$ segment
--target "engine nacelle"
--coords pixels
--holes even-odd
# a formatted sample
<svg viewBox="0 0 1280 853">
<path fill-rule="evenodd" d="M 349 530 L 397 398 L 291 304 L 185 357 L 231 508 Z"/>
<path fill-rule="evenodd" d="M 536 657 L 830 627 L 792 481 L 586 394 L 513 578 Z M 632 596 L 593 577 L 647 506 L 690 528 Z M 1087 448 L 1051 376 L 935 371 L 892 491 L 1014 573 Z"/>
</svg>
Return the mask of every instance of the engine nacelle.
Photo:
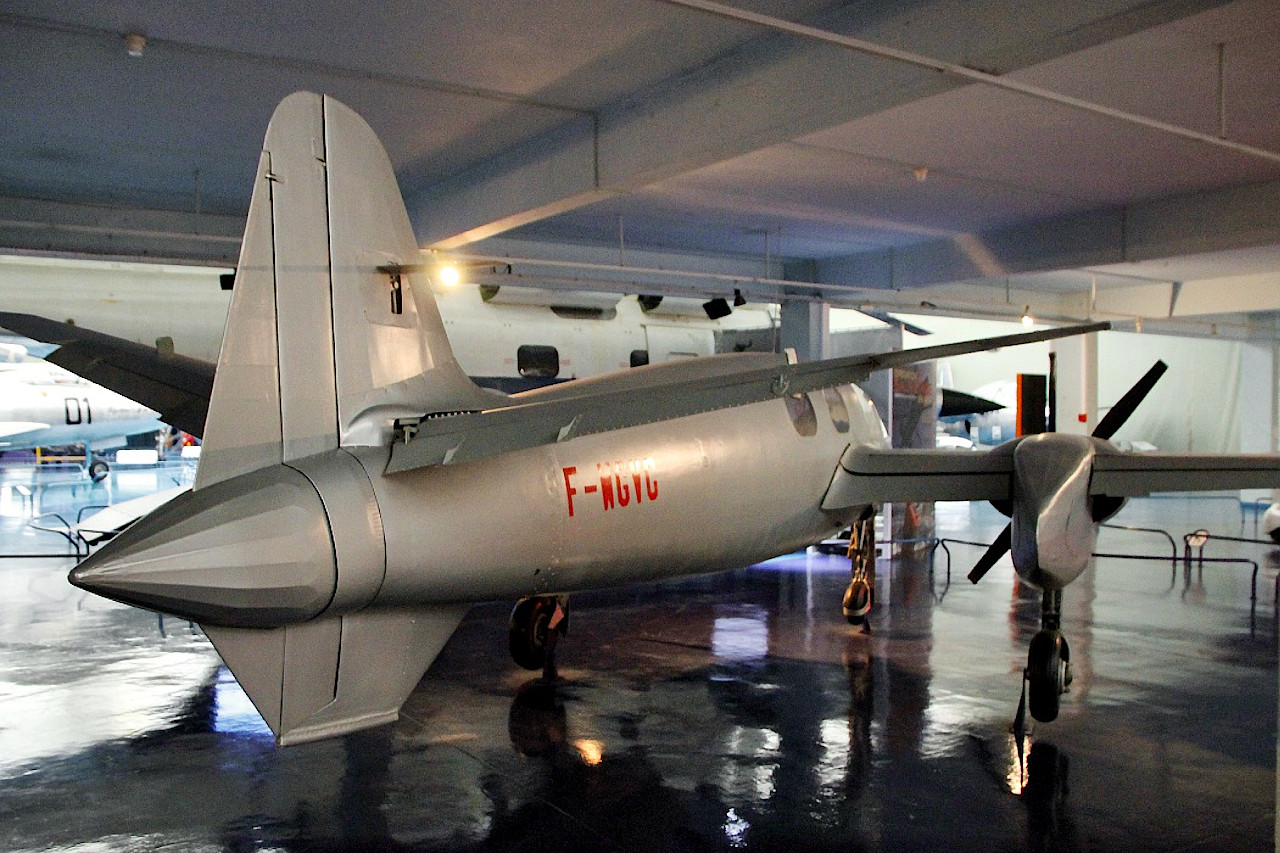
<svg viewBox="0 0 1280 853">
<path fill-rule="evenodd" d="M 1046 433 L 1023 438 L 1014 448 L 1014 491 L 1011 548 L 1015 569 L 1024 580 L 1042 589 L 1060 589 L 1078 577 L 1086 568 L 1096 545 L 1097 531 L 1090 485 L 1094 457 L 1109 448 L 1106 442 L 1087 436 Z"/>
</svg>

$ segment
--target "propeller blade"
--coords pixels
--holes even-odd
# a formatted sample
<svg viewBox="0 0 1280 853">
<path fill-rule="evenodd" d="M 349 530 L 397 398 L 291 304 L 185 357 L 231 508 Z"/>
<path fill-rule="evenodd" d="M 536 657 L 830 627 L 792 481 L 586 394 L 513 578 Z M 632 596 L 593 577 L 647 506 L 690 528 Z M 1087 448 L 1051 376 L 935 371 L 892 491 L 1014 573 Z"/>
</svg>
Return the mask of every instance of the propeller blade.
<svg viewBox="0 0 1280 853">
<path fill-rule="evenodd" d="M 1156 383 L 1167 369 L 1167 365 L 1162 361 L 1157 361 L 1149 371 L 1116 403 L 1099 423 L 1091 435 L 1106 440 L 1110 439 L 1129 417 L 1152 389 Z"/>
<path fill-rule="evenodd" d="M 1005 527 L 984 553 L 968 575 L 968 579 L 975 584 L 980 580 L 1001 557 L 1011 549 L 1011 524 Z"/>
</svg>

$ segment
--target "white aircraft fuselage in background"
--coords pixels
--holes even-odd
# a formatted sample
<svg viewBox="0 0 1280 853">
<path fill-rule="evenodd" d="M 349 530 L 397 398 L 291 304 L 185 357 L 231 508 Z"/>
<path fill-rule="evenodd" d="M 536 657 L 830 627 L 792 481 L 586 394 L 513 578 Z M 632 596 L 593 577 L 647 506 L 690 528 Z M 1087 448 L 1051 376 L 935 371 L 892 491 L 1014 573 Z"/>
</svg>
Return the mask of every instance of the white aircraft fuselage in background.
<svg viewBox="0 0 1280 853">
<path fill-rule="evenodd" d="M 84 443 L 95 449 L 106 449 L 123 445 L 128 436 L 155 431 L 161 427 L 158 413 L 48 363 L 33 361 L 7 365 L 0 372 L 0 450 L 26 449 Z"/>
<path fill-rule="evenodd" d="M 729 319 L 709 320 L 697 300 L 666 298 L 656 311 L 643 311 L 635 295 L 560 293 L 512 285 L 498 288 L 498 294 L 486 301 L 479 286 L 465 282 L 453 286 L 433 285 L 433 292 L 456 356 L 465 373 L 486 385 L 491 378 L 521 379 L 518 358 L 520 346 L 553 347 L 558 351 L 559 370 L 554 380 L 578 378 L 630 367 L 632 351 L 646 350 L 651 363 L 715 353 L 717 331 L 732 328 L 766 328 L 776 324 L 776 310 L 760 304 L 737 307 Z M 85 293 L 86 287 L 98 287 L 94 272 L 74 265 L 57 276 L 42 266 L 39 291 L 33 293 L 21 263 L 0 279 L 0 308 L 64 321 L 152 347 L 161 337 L 171 338 L 176 353 L 211 363 L 217 363 L 231 293 L 219 290 L 216 275 L 176 274 L 160 300 L 155 289 L 169 284 L 168 278 L 157 284 L 154 273 L 119 279 L 129 273 L 112 268 L 102 273 L 104 294 Z M 583 311 L 583 305 L 601 306 Z"/>
</svg>

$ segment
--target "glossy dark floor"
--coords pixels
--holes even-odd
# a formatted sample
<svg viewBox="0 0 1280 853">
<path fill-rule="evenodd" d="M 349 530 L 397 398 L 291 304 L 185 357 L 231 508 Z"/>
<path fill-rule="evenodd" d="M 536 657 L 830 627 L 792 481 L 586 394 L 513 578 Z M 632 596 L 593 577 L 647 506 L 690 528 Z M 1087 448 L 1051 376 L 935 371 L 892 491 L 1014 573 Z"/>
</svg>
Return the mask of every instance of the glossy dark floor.
<svg viewBox="0 0 1280 853">
<path fill-rule="evenodd" d="M 1262 850 L 1273 848 L 1277 701 L 1276 630 L 1269 547 L 1211 541 L 1205 555 L 1262 561 L 1257 608 L 1250 607 L 1250 567 L 1217 563 L 1189 571 L 1172 563 L 1104 559 L 1067 592 L 1063 627 L 1071 641 L 1076 679 L 1057 723 L 1034 725 L 1022 748 L 1010 731 L 1027 643 L 1038 624 L 1038 598 L 1016 588 L 1006 562 L 975 588 L 962 577 L 980 550 L 956 544 L 950 586 L 940 551 L 934 571 L 919 559 L 882 562 L 872 633 L 856 633 L 843 623 L 838 606 L 848 571 L 842 558 L 799 554 L 717 576 L 575 597 L 570 638 L 561 647 L 562 683 L 547 689 L 507 662 L 504 605 L 477 606 L 412 697 L 397 725 L 312 745 L 279 750 L 197 629 L 85 595 L 64 582 L 71 560 L 0 559 L 0 849 L 45 851 L 456 850 Z M 1166 499 L 1133 501 L 1116 522 L 1240 535 L 1242 519 L 1235 499 Z M 22 496 L 0 483 L 0 553 L 63 549 L 58 537 L 26 529 Z M 939 505 L 940 534 L 990 540 L 1005 520 L 987 506 Z M 104 502 L 105 489 L 82 485 L 35 491 L 40 510 Z M 1160 536 L 1103 530 L 1100 551 L 1170 553 Z"/>
</svg>

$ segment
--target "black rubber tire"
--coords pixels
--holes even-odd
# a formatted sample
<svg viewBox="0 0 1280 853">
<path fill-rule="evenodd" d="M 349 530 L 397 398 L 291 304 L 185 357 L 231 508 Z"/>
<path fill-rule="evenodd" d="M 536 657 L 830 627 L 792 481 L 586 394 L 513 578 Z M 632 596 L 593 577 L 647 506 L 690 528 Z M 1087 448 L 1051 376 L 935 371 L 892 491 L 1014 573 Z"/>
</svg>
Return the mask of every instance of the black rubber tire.
<svg viewBox="0 0 1280 853">
<path fill-rule="evenodd" d="M 521 667 L 528 670 L 541 670 L 547 661 L 547 641 L 550 621 L 555 610 L 555 600 L 550 598 L 532 597 L 520 600 L 514 607 L 509 622 L 509 647 L 513 660 Z"/>
<path fill-rule="evenodd" d="M 873 591 L 869 583 L 865 581 L 857 581 L 850 584 L 846 591 L 842 605 L 843 612 L 849 624 L 857 626 L 864 624 L 873 604 Z"/>
<path fill-rule="evenodd" d="M 94 460 L 88 467 L 88 474 L 93 482 L 99 482 L 106 478 L 109 472 L 109 466 L 104 460 Z"/>
<path fill-rule="evenodd" d="M 1065 665 L 1063 654 L 1065 642 L 1059 632 L 1042 630 L 1032 638 L 1028 655 L 1027 671 L 1029 711 L 1034 719 L 1047 723 L 1055 720 L 1059 712 Z"/>
</svg>

